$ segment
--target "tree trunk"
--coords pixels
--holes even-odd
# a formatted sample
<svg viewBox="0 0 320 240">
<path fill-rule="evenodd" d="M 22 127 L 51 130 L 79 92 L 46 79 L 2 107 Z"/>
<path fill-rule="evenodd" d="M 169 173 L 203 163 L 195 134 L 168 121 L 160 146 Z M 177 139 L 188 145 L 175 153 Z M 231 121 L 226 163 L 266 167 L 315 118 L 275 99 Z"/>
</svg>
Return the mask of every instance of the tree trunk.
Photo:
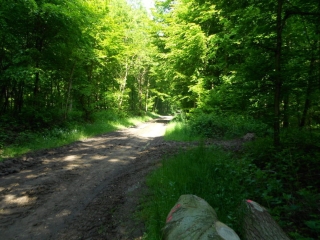
<svg viewBox="0 0 320 240">
<path fill-rule="evenodd" d="M 155 97 L 155 100 L 153 106 L 153 112 L 156 112 L 158 104 L 158 97 Z"/>
<path fill-rule="evenodd" d="M 1 113 L 4 113 L 8 111 L 9 107 L 9 98 L 8 91 L 6 86 L 3 86 L 1 92 L 2 99 L 1 100 L 2 105 L 1 108 Z"/>
<path fill-rule="evenodd" d="M 304 105 L 304 107 L 301 118 L 299 125 L 300 128 L 303 128 L 305 126 L 307 117 L 308 111 L 311 105 L 311 86 L 310 79 L 309 79 L 307 84 L 308 84 L 306 93 L 306 97 Z"/>
<path fill-rule="evenodd" d="M 182 195 L 174 207 L 172 208 L 167 217 L 165 226 L 162 230 L 164 240 L 175 240 L 179 239 L 184 240 L 240 240 L 239 236 L 230 228 L 218 220 L 216 213 L 212 207 L 204 200 L 194 195 Z M 255 202 L 247 199 L 244 203 L 244 210 L 243 229 L 245 239 L 250 240 L 290 240 L 277 223 L 272 218 L 265 208 Z"/>
<path fill-rule="evenodd" d="M 121 109 L 123 100 L 123 98 L 126 86 L 128 74 L 129 70 L 128 59 L 126 59 L 125 70 L 124 76 L 123 76 L 121 84 L 120 82 L 120 87 L 119 91 L 120 90 L 119 103 L 118 102 L 119 109 Z"/>
<path fill-rule="evenodd" d="M 71 94 L 72 84 L 73 76 L 76 64 L 76 61 L 73 65 L 70 75 L 69 80 L 68 87 L 68 91 L 66 100 L 65 109 L 65 114 L 64 118 L 66 119 L 68 115 L 69 105 L 68 107 L 69 103 Z"/>
<path fill-rule="evenodd" d="M 310 46 L 311 52 L 311 56 L 309 69 L 308 78 L 307 84 L 306 95 L 303 112 L 301 118 L 299 125 L 300 129 L 304 127 L 306 123 L 308 112 L 312 104 L 312 101 L 311 96 L 313 92 L 313 81 L 314 75 L 315 77 L 317 73 L 316 64 L 315 65 L 316 60 L 314 54 L 318 49 L 318 41 L 314 43 L 312 41 L 309 36 L 307 27 L 305 24 L 305 31 L 307 40 Z M 319 3 L 319 8 L 320 6 L 320 1 Z M 319 28 L 318 25 L 317 28 Z M 315 73 L 315 75 L 312 74 Z"/>
<path fill-rule="evenodd" d="M 286 235 L 277 223 L 273 220 L 271 216 L 264 207 L 260 206 L 259 204 L 255 202 L 250 200 L 245 201 L 246 208 L 244 220 L 244 227 L 243 225 L 245 237 L 248 240 L 285 240 L 289 240 L 288 236 Z"/>
<path fill-rule="evenodd" d="M 274 84 L 274 117 L 274 146 L 277 147 L 280 145 L 280 118 L 281 88 L 282 84 L 281 73 L 281 61 L 282 39 L 282 18 L 281 16 L 282 12 L 283 0 L 278 0 L 277 11 L 277 41 L 276 45 L 275 64 L 275 75 L 276 73 Z"/>
<path fill-rule="evenodd" d="M 204 200 L 194 195 L 181 195 L 177 203 L 171 210 L 167 218 L 165 227 L 163 229 L 163 240 L 175 240 L 179 239 L 188 240 L 203 240 L 207 239 L 216 240 L 240 240 L 237 234 L 230 228 L 221 222 L 218 221 L 217 216 L 213 208 Z"/>
<path fill-rule="evenodd" d="M 283 104 L 284 108 L 283 109 L 284 114 L 283 119 L 283 128 L 288 128 L 289 126 L 289 93 L 287 92 L 284 97 Z"/>
<path fill-rule="evenodd" d="M 147 76 L 147 83 L 145 97 L 145 112 L 148 112 L 148 105 L 149 91 L 149 79 Z"/>
</svg>

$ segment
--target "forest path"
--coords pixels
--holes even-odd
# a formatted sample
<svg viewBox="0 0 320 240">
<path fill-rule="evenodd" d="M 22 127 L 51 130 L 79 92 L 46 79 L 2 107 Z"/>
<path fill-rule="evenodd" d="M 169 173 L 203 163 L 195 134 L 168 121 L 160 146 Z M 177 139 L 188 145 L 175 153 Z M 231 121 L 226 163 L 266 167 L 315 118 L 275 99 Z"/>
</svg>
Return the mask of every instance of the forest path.
<svg viewBox="0 0 320 240">
<path fill-rule="evenodd" d="M 143 189 L 143 184 L 146 174 L 156 167 L 164 153 L 169 153 L 176 148 L 169 143 L 164 143 L 162 139 L 167 124 L 172 118 L 164 116 L 158 119 L 137 126 L 106 134 L 101 135 L 58 148 L 41 152 L 31 157 L 29 156 L 16 160 L 11 160 L 8 164 L 17 162 L 20 167 L 23 162 L 27 162 L 30 166 L 20 171 L 11 166 L 12 174 L 0 177 L 0 239 L 69 239 L 137 239 L 143 235 L 143 226 L 131 218 Z"/>
</svg>

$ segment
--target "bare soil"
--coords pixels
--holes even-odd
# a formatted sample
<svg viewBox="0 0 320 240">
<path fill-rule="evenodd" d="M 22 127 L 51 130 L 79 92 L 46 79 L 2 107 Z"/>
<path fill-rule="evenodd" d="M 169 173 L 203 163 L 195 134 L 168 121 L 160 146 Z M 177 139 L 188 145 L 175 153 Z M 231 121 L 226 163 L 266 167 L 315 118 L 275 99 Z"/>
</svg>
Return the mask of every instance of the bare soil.
<svg viewBox="0 0 320 240">
<path fill-rule="evenodd" d="M 32 239 L 36 240 L 51 239 L 141 239 L 144 233 L 144 224 L 134 216 L 142 196 L 146 192 L 145 178 L 148 173 L 158 167 L 163 156 L 175 154 L 185 144 L 173 142 L 164 142 L 162 137 L 170 117 L 161 117 L 161 118 L 129 128 L 111 133 L 101 135 L 62 147 L 29 154 L 0 163 L 0 239 Z M 240 139 L 226 143 L 214 141 L 209 144 L 221 144 L 236 150 L 244 142 Z"/>
</svg>

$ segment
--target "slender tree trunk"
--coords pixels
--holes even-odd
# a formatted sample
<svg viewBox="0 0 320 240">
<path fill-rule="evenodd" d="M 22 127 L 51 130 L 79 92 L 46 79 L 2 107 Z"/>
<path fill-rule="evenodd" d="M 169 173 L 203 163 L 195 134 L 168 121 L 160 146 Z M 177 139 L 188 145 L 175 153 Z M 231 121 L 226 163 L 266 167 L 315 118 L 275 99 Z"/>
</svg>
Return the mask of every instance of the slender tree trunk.
<svg viewBox="0 0 320 240">
<path fill-rule="evenodd" d="M 304 107 L 300 122 L 299 127 L 302 128 L 305 126 L 308 112 L 310 107 L 311 107 L 311 103 L 312 85 L 312 76 L 315 60 L 313 56 L 310 62 L 310 66 L 308 79 L 306 93 L 306 97 L 304 105 Z"/>
<path fill-rule="evenodd" d="M 289 126 L 289 111 L 288 113 L 289 109 L 289 93 L 286 93 L 284 97 L 283 104 L 284 104 L 284 108 L 283 125 L 284 128 L 288 128 Z"/>
<path fill-rule="evenodd" d="M 8 89 L 5 85 L 4 87 L 2 87 L 1 95 L 3 96 L 3 103 L 1 109 L 3 110 L 0 112 L 5 113 L 7 110 L 8 112 L 9 106 L 9 98 Z"/>
<path fill-rule="evenodd" d="M 141 97 L 142 93 L 141 95 L 142 89 L 142 76 L 140 75 L 138 79 L 138 111 L 140 111 L 142 107 L 141 104 L 142 106 L 141 102 L 142 96 Z"/>
<path fill-rule="evenodd" d="M 313 88 L 313 74 L 317 72 L 316 61 L 314 53 L 318 50 L 319 40 L 315 43 L 312 42 L 309 36 L 307 27 L 305 24 L 305 31 L 307 40 L 310 46 L 311 52 L 311 57 L 309 69 L 308 78 L 307 84 L 306 95 L 303 112 L 301 118 L 299 125 L 300 128 L 303 128 L 306 124 L 306 123 L 308 112 L 311 106 L 312 102 L 311 96 L 313 91 L 312 86 Z M 318 31 L 320 30 L 319 26 L 316 27 L 316 33 L 317 31 L 319 35 L 320 34 Z M 320 11 L 320 1 L 318 6 Z"/>
<path fill-rule="evenodd" d="M 39 54 L 42 52 L 43 48 L 43 42 L 44 40 L 42 36 L 43 32 L 43 27 L 41 23 L 40 16 L 39 17 L 38 15 L 37 20 L 35 23 L 35 33 L 36 37 L 35 42 L 35 47 Z M 33 90 L 34 98 L 34 104 L 37 105 L 39 104 L 38 95 L 38 94 L 40 90 L 40 74 L 39 70 L 40 64 L 40 58 L 38 55 L 35 60 L 36 74 L 35 73 L 34 88 L 34 92 Z"/>
<path fill-rule="evenodd" d="M 40 103 L 40 99 L 38 95 L 39 95 L 40 89 L 40 72 L 39 72 L 41 57 L 39 56 L 37 56 L 35 60 L 35 66 L 36 70 L 34 84 L 33 96 L 34 98 L 33 103 L 34 101 L 34 106 L 39 107 Z M 43 32 L 43 27 L 41 24 L 40 20 L 39 19 L 36 23 L 36 29 L 35 27 L 36 36 L 38 33 L 38 35 L 35 41 L 35 47 L 39 54 L 40 55 L 43 49 L 44 37 L 42 36 Z"/>
<path fill-rule="evenodd" d="M 67 119 L 68 116 L 69 106 L 68 107 L 69 104 L 71 93 L 72 86 L 73 76 L 76 64 L 76 63 L 75 61 L 72 67 L 69 79 L 68 87 L 68 91 L 66 100 L 65 109 L 65 114 L 64 118 Z"/>
<path fill-rule="evenodd" d="M 148 112 L 148 105 L 149 91 L 149 78 L 147 78 L 147 84 L 145 98 L 145 112 Z"/>
<path fill-rule="evenodd" d="M 157 109 L 158 101 L 158 97 L 156 97 L 155 100 L 153 107 L 153 111 L 154 113 Z"/>
<path fill-rule="evenodd" d="M 120 82 L 120 88 L 119 86 L 120 94 L 120 95 L 118 99 L 118 105 L 119 109 L 121 109 L 123 101 L 125 89 L 126 89 L 128 75 L 131 68 L 134 63 L 134 61 L 133 61 L 136 56 L 137 55 L 133 55 L 130 60 L 130 63 L 128 57 L 126 57 L 125 68 L 125 72 L 123 77 L 122 78 L 122 82 Z"/>
<path fill-rule="evenodd" d="M 277 147 L 280 145 L 280 114 L 281 92 L 282 81 L 281 72 L 281 61 L 282 39 L 282 18 L 281 16 L 283 4 L 283 0 L 278 0 L 277 9 L 277 40 L 276 47 L 275 62 L 275 66 L 276 74 L 274 84 L 274 146 Z"/>
<path fill-rule="evenodd" d="M 40 74 L 38 70 L 39 66 L 39 64 L 37 61 L 36 65 L 37 71 L 35 75 L 34 88 L 34 98 L 37 98 L 40 88 L 39 86 L 40 84 Z"/>
<path fill-rule="evenodd" d="M 142 98 L 143 94 L 143 88 L 145 73 L 146 73 L 144 68 L 143 70 L 140 74 L 138 81 L 138 96 L 139 110 L 142 110 L 143 109 L 142 104 L 143 106 L 142 100 L 143 102 Z"/>
<path fill-rule="evenodd" d="M 126 86 L 128 74 L 129 68 L 128 64 L 128 60 L 126 59 L 125 69 L 125 73 L 122 79 L 122 82 L 120 84 L 120 89 L 119 104 L 118 102 L 119 109 L 121 109 L 123 101 L 123 98 Z"/>
<path fill-rule="evenodd" d="M 289 107 L 290 95 L 290 91 L 288 86 L 286 86 L 284 90 L 283 103 L 283 128 L 288 128 L 289 126 Z M 291 49 L 291 43 L 289 39 L 287 39 L 286 44 L 289 52 Z"/>
<path fill-rule="evenodd" d="M 19 89 L 18 93 L 19 91 L 18 95 L 19 93 L 18 100 L 18 106 L 17 109 L 19 114 L 22 111 L 23 103 L 24 87 L 24 82 L 21 82 L 19 85 Z"/>
</svg>

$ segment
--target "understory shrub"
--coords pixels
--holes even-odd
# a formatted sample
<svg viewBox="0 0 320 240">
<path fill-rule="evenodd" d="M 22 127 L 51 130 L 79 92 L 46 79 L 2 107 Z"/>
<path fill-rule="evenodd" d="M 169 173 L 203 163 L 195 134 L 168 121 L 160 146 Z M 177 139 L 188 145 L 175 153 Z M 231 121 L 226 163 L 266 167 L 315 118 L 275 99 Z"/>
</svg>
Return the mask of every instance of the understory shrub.
<svg viewBox="0 0 320 240">
<path fill-rule="evenodd" d="M 199 114 L 193 114 L 190 119 L 190 126 L 194 134 L 198 134 L 210 138 L 233 138 L 240 137 L 248 133 L 254 133 L 258 136 L 262 136 L 266 135 L 270 132 L 269 127 L 265 124 L 254 119 L 252 117 L 232 114 L 224 115 L 226 114 L 215 114 L 217 113 L 205 114 L 201 113 Z"/>
<path fill-rule="evenodd" d="M 320 212 L 319 208 L 320 202 L 320 163 L 320 140 L 317 133 L 298 129 L 289 130 L 283 131 L 281 135 L 281 146 L 275 148 L 272 144 L 272 139 L 269 137 L 261 138 L 246 144 L 245 153 L 248 158 L 270 177 L 277 179 L 278 185 L 268 185 L 269 190 L 263 194 L 263 199 L 270 209 L 272 214 L 277 218 L 294 239 L 318 239 L 320 236 Z M 281 190 L 278 189 L 281 184 Z"/>
</svg>

